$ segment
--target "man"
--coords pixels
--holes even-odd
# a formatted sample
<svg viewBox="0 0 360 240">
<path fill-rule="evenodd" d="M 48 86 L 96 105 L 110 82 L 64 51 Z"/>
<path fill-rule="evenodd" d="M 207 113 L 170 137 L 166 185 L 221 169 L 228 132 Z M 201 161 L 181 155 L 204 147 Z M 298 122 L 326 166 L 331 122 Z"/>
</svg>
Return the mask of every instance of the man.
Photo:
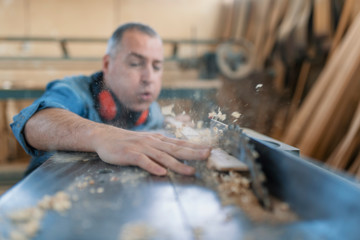
<svg viewBox="0 0 360 240">
<path fill-rule="evenodd" d="M 163 48 L 162 41 L 158 34 L 148 26 L 137 23 L 129 23 L 121 26 L 114 32 L 108 43 L 107 51 L 102 61 L 102 71 L 89 76 L 68 77 L 63 80 L 49 83 L 43 96 L 38 99 L 30 106 L 24 109 L 15 117 L 11 126 L 15 136 L 24 148 L 32 157 L 28 173 L 40 165 L 48 158 L 51 151 L 60 150 L 96 152 L 102 160 L 110 164 L 138 166 L 156 175 L 165 175 L 168 168 L 181 174 L 190 175 L 196 171 L 191 167 L 181 163 L 176 159 L 191 160 L 204 160 L 210 155 L 210 147 L 193 144 L 185 141 L 169 138 L 159 134 L 144 131 L 162 127 L 163 119 L 159 106 L 155 101 L 160 93 L 163 68 Z"/>
</svg>

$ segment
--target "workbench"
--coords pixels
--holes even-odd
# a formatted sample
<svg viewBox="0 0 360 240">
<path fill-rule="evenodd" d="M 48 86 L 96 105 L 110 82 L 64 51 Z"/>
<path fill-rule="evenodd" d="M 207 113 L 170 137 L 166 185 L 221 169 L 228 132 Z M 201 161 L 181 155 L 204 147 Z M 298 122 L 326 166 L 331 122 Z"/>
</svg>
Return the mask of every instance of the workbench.
<svg viewBox="0 0 360 240">
<path fill-rule="evenodd" d="M 32 173 L 17 184 L 0 198 L 0 240 L 17 227 L 8 219 L 12 212 L 36 206 L 45 195 L 53 196 L 60 191 L 70 195 L 71 207 L 62 212 L 51 210 L 46 211 L 40 221 L 40 228 L 33 239 L 191 239 L 337 239 L 356 239 L 359 235 L 358 225 L 360 217 L 359 205 L 360 193 L 358 185 L 318 165 L 305 161 L 293 154 L 277 150 L 271 145 L 266 143 L 256 147 L 261 156 L 260 161 L 269 163 L 263 166 L 268 179 L 270 191 L 286 200 L 300 218 L 290 223 L 253 222 L 241 208 L 231 205 L 223 206 L 217 191 L 207 185 L 200 171 L 193 177 L 179 175 L 172 173 L 164 177 L 153 176 L 136 167 L 122 167 L 108 164 L 101 161 L 95 153 L 58 152 Z M 295 166 L 296 170 L 287 171 Z M 308 174 L 303 175 L 304 168 Z M 325 187 L 326 182 L 332 185 Z M 138 234 L 137 238 L 130 234 Z"/>
</svg>

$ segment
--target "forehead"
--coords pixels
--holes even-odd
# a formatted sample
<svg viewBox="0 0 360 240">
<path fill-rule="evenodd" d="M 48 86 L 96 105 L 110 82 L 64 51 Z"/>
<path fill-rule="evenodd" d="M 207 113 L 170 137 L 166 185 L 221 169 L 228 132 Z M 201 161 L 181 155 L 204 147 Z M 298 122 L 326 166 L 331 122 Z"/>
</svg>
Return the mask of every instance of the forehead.
<svg viewBox="0 0 360 240">
<path fill-rule="evenodd" d="M 124 56 L 124 54 L 128 56 L 134 53 L 138 55 L 142 55 L 142 56 L 151 60 L 155 60 L 162 61 L 163 59 L 163 45 L 161 40 L 158 36 L 153 37 L 146 34 L 137 30 L 127 30 L 122 37 L 121 44 L 119 49 L 119 53 Z"/>
</svg>

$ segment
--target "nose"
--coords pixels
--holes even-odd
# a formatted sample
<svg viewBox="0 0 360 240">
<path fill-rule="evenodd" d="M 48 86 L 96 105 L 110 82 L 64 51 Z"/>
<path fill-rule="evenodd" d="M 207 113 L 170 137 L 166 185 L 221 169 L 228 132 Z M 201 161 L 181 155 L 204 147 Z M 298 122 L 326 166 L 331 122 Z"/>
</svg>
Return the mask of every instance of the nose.
<svg viewBox="0 0 360 240">
<path fill-rule="evenodd" d="M 151 65 L 147 65 L 142 69 L 141 78 L 141 82 L 146 85 L 151 84 L 154 80 L 154 71 Z"/>
</svg>

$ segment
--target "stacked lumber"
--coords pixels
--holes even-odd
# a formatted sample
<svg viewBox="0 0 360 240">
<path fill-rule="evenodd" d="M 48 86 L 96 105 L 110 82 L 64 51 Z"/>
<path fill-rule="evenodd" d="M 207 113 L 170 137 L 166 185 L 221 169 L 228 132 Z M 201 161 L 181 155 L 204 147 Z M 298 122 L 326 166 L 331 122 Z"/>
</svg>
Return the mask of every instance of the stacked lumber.
<svg viewBox="0 0 360 240">
<path fill-rule="evenodd" d="M 232 8 L 228 8 L 228 12 L 222 36 L 227 40 L 235 40 L 235 43 L 246 43 L 247 48 L 239 52 L 246 56 L 247 62 L 231 76 L 224 71 L 223 86 L 218 96 L 218 103 L 224 110 L 228 109 L 229 112 L 238 111 L 244 114 L 239 124 L 245 127 L 251 128 L 264 134 L 279 138 L 282 134 L 288 115 L 288 103 L 283 100 L 288 100 L 289 90 L 291 91 L 293 79 L 289 79 L 290 74 L 295 75 L 292 70 L 295 65 L 306 57 L 309 45 L 308 36 L 308 28 L 311 18 L 313 2 L 309 0 L 298 1 L 294 0 L 268 0 L 264 1 L 254 0 L 232 0 Z M 293 108 L 294 113 L 303 95 L 302 91 L 298 91 L 299 98 Z M 303 80 L 307 77 L 306 70 L 310 68 L 304 67 Z M 236 74 L 243 72 L 250 73 L 246 74 Z M 306 81 L 302 82 L 305 89 Z M 221 71 L 223 67 L 219 64 Z M 271 76 L 272 71 L 276 73 Z M 236 80 L 234 76 L 240 77 Z"/>
<path fill-rule="evenodd" d="M 287 143 L 299 147 L 303 154 L 323 161 L 336 168 L 348 170 L 352 173 L 359 173 L 360 159 L 359 161 L 360 131 L 360 97 L 359 93 L 360 87 L 360 14 L 357 15 L 351 23 L 350 18 L 351 5 L 355 2 L 350 0 L 345 3 L 340 21 L 330 51 L 331 54 L 319 76 L 296 113 L 289 124 L 284 135 L 283 140 Z M 322 37 L 329 37 L 329 32 L 323 24 L 318 23 L 322 33 Z"/>
<path fill-rule="evenodd" d="M 225 78 L 222 91 L 219 100 L 223 110 L 227 108 L 241 112 L 240 125 L 249 127 L 257 131 L 281 140 L 300 149 L 302 154 L 315 159 L 323 161 L 333 167 L 345 170 L 360 177 L 360 112 L 359 107 L 360 93 L 360 2 L 355 0 L 340 1 L 328 0 L 268 0 L 264 1 L 250 0 L 232 0 L 233 6 L 227 20 L 225 30 L 222 36 L 228 39 L 245 40 L 252 44 L 254 55 L 253 74 L 236 82 Z M 254 86 L 263 85 L 260 91 L 255 91 Z M 266 74 L 269 70 L 275 73 L 272 77 Z M 227 104 L 230 99 L 231 105 Z M 277 106 L 270 110 L 273 105 Z"/>
</svg>

